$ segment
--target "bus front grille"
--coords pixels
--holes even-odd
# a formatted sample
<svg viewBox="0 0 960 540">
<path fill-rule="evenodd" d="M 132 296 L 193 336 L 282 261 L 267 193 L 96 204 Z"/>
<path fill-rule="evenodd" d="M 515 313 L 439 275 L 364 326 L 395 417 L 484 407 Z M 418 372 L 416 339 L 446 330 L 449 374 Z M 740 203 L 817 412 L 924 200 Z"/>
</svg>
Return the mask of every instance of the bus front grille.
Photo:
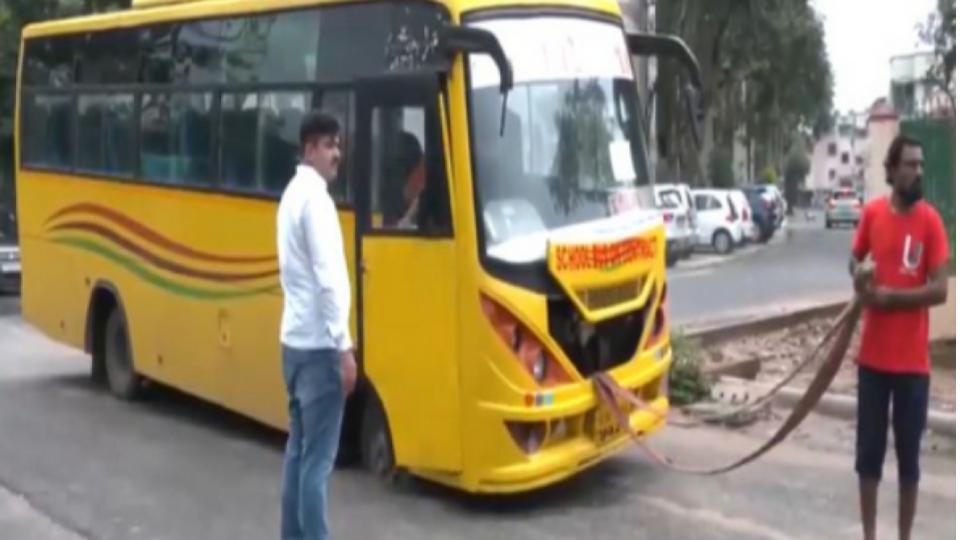
<svg viewBox="0 0 960 540">
<path fill-rule="evenodd" d="M 576 293 L 581 302 L 591 311 L 603 309 L 627 302 L 635 298 L 640 294 L 643 281 L 639 279 L 632 279 L 628 281 L 610 286 L 596 288 L 580 289 Z"/>
<path fill-rule="evenodd" d="M 634 356 L 640 344 L 640 340 L 649 311 L 656 295 L 651 294 L 646 304 L 639 309 L 595 324 L 590 324 L 582 317 L 572 301 L 564 297 L 560 297 L 548 300 L 548 316 L 550 333 L 583 376 L 588 376 L 598 371 L 604 371 L 628 361 Z"/>
</svg>

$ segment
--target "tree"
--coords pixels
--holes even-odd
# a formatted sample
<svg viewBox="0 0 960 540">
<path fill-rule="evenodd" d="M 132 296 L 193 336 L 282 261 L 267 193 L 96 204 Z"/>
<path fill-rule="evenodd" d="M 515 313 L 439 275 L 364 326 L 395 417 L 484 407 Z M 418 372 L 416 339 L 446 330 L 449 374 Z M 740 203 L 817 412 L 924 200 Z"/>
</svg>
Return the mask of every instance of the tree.
<svg viewBox="0 0 960 540">
<path fill-rule="evenodd" d="M 793 134 L 803 131 L 820 132 L 828 127 L 832 103 L 832 72 L 826 53 L 822 23 L 806 0 L 676 0 L 657 4 L 657 31 L 677 34 L 688 42 L 701 63 L 707 112 L 705 146 L 706 155 L 711 155 L 710 147 L 720 145 L 730 153 L 741 137 L 746 146 L 755 148 L 757 159 L 751 168 L 754 173 L 769 164 L 782 171 Z M 704 156 L 690 151 L 679 128 L 684 122 L 682 104 L 678 96 L 677 69 L 669 65 L 658 65 L 658 147 L 661 159 L 668 161 L 679 174 L 690 175 Z"/>
<path fill-rule="evenodd" d="M 771 165 L 766 166 L 761 173 L 761 179 L 764 184 L 772 185 L 776 184 L 778 179 L 778 175 L 776 169 Z"/>
<path fill-rule="evenodd" d="M 711 152 L 709 160 L 709 178 L 712 185 L 717 188 L 731 188 L 735 186 L 732 158 L 729 152 L 724 148 L 720 146 L 715 146 Z"/>
<path fill-rule="evenodd" d="M 933 47 L 936 59 L 928 71 L 927 79 L 946 94 L 950 101 L 952 114 L 955 118 L 956 105 L 955 69 L 956 53 L 956 0 L 938 0 L 937 10 L 930 14 L 925 24 L 918 27 L 918 34 L 921 42 Z"/>
</svg>

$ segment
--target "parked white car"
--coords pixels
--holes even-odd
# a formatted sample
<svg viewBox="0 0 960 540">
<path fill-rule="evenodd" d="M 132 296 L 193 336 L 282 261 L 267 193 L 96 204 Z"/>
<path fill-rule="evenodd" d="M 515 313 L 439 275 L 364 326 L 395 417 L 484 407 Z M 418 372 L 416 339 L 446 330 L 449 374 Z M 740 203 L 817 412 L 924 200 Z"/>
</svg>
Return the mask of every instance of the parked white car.
<svg viewBox="0 0 960 540">
<path fill-rule="evenodd" d="M 711 246 L 717 253 L 726 254 L 730 252 L 743 241 L 744 235 L 741 217 L 737 210 L 730 190 L 712 189 L 697 189 L 692 191 L 697 211 L 697 236 L 699 245 Z"/>
<path fill-rule="evenodd" d="M 14 292 L 19 290 L 21 271 L 21 265 L 19 247 L 15 244 L 6 242 L 0 236 L 0 292 Z"/>
<path fill-rule="evenodd" d="M 15 292 L 19 290 L 21 278 L 21 266 L 20 251 L 15 237 L 16 229 L 16 222 L 14 212 L 6 208 L 0 200 L 0 292 Z"/>
<path fill-rule="evenodd" d="M 695 213 L 690 204 L 691 199 L 686 196 L 689 189 L 686 185 L 672 184 L 655 185 L 656 202 L 664 221 L 667 241 L 667 262 L 670 267 L 680 259 L 691 256 L 697 242 L 697 236 L 695 226 Z"/>
<path fill-rule="evenodd" d="M 752 210 L 750 206 L 749 200 L 742 190 L 730 190 L 741 224 L 743 231 L 743 237 L 741 242 L 752 241 L 757 241 L 759 238 L 759 230 L 753 219 Z"/>
</svg>

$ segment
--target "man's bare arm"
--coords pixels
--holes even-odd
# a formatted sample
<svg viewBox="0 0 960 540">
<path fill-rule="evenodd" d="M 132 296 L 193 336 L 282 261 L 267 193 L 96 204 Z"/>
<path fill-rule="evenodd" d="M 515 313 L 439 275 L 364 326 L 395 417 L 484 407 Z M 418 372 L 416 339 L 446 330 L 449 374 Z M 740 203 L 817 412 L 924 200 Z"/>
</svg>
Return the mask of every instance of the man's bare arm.
<svg viewBox="0 0 960 540">
<path fill-rule="evenodd" d="M 942 304 L 946 301 L 948 290 L 948 264 L 942 264 L 931 272 L 927 282 L 924 286 L 906 289 L 893 289 L 885 287 L 870 287 L 865 293 L 867 303 L 878 308 L 888 310 L 899 310 L 931 307 Z"/>
</svg>

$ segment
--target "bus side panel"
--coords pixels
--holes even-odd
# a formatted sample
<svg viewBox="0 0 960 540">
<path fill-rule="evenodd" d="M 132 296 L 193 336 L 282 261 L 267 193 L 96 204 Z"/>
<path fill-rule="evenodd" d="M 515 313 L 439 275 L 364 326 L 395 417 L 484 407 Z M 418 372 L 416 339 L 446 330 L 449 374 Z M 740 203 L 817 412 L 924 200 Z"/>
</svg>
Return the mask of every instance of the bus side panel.
<svg viewBox="0 0 960 540">
<path fill-rule="evenodd" d="M 69 204 L 71 197 L 71 180 L 54 173 L 18 171 L 18 216 L 22 269 L 21 307 L 24 319 L 55 340 L 79 348 L 83 348 L 87 305 L 90 292 L 89 287 L 85 286 L 82 274 L 78 268 L 77 253 L 65 246 L 51 242 L 44 234 L 46 217 L 53 213 L 50 209 Z"/>
</svg>

